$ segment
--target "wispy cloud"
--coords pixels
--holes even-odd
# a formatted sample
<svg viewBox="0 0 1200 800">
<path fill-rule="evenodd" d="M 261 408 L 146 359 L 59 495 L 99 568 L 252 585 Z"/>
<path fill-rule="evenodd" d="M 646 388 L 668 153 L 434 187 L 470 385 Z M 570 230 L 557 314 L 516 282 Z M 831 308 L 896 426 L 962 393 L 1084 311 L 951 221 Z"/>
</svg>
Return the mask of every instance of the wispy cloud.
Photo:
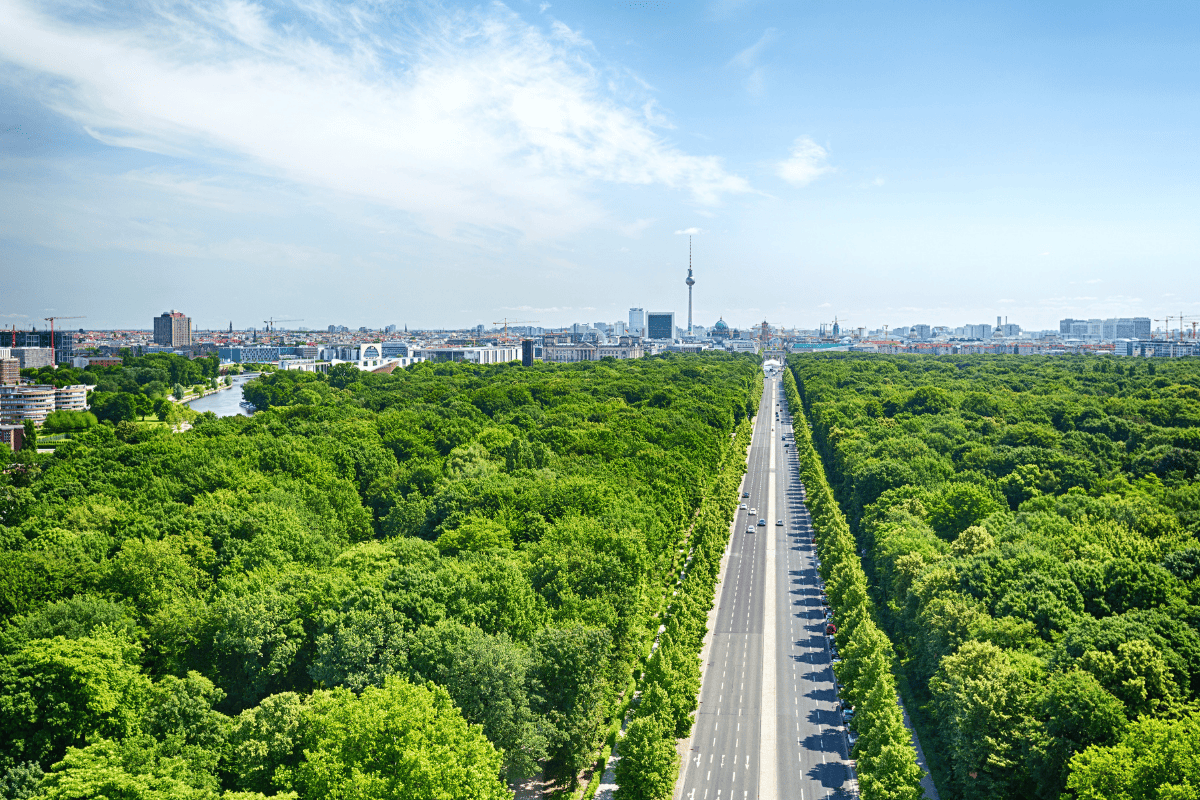
<svg viewBox="0 0 1200 800">
<path fill-rule="evenodd" d="M 776 28 L 768 28 L 754 44 L 741 51 L 728 62 L 728 67 L 744 70 L 748 72 L 745 82 L 746 89 L 751 94 L 757 96 L 763 94 L 765 87 L 765 69 L 759 62 L 762 54 L 777 38 Z"/>
<path fill-rule="evenodd" d="M 537 28 L 500 3 L 461 11 L 421 3 L 398 11 L 315 0 L 269 7 L 239 0 L 202 4 L 149 1 L 132 14 L 120 5 L 90 7 L 87 14 L 55 16 L 25 0 L 0 0 L 0 58 L 28 71 L 42 100 L 107 144 L 192 158 L 220 171 L 259 175 L 369 200 L 412 215 L 435 231 L 449 235 L 465 224 L 514 230 L 533 237 L 555 235 L 607 219 L 609 213 L 594 197 L 597 184 L 658 185 L 687 192 L 700 204 L 715 204 L 726 194 L 750 191 L 748 182 L 726 170 L 718 157 L 689 155 L 653 131 L 665 122 L 647 102 L 645 89 L 609 77 L 584 37 L 559 22 Z"/>
<path fill-rule="evenodd" d="M 809 137 L 801 136 L 793 144 L 790 157 L 777 164 L 777 172 L 782 178 L 795 185 L 802 186 L 807 185 L 821 176 L 835 170 L 835 168 L 827 164 L 828 152 Z"/>
<path fill-rule="evenodd" d="M 674 231 L 675 235 L 698 235 L 704 232 L 703 230 L 697 227 L 692 227 L 684 229 Z"/>
</svg>

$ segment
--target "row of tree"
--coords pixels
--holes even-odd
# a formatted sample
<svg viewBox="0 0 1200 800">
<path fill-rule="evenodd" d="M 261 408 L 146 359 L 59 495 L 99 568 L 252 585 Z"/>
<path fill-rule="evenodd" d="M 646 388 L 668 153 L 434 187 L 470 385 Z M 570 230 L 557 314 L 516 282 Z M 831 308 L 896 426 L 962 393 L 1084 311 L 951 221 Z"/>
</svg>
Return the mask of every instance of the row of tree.
<svg viewBox="0 0 1200 800">
<path fill-rule="evenodd" d="M 567 788 L 592 758 L 646 658 L 684 555 L 678 551 L 721 468 L 732 437 L 752 406 L 757 362 L 752 357 L 711 354 L 560 366 L 421 365 L 388 376 L 335 369 L 329 377 L 283 371 L 257 380 L 249 393 L 268 397 L 253 418 L 200 416 L 184 435 L 132 424 L 94 426 L 47 455 L 11 454 L 0 481 L 0 775 L 5 796 L 207 797 L 248 792 L 305 798 L 405 796 L 427 780 L 438 797 L 492 797 L 509 781 L 540 773 Z M 183 721 L 162 723 L 155 714 L 168 707 Z"/>
<path fill-rule="evenodd" d="M 1136 738 L 1160 721 L 1181 720 L 1200 698 L 1200 548 L 1195 537 L 1200 515 L 1200 487 L 1194 479 L 1200 458 L 1200 366 L 1185 359 L 1161 364 L 1076 357 L 969 356 L 955 357 L 837 355 L 791 359 L 817 449 L 863 558 L 872 597 L 921 707 L 923 741 L 943 796 L 950 798 L 1058 798 L 1065 792 L 1092 797 L 1118 764 L 1132 768 L 1141 756 Z M 1195 747 L 1194 724 L 1173 723 L 1181 735 Z M 1164 792 L 1173 783 L 1168 769 L 1160 779 Z"/>
<path fill-rule="evenodd" d="M 812 521 L 822 577 L 837 626 L 836 639 L 843 661 L 834 666 L 842 697 L 856 712 L 849 725 L 859 735 L 851 754 L 856 760 L 860 793 L 867 800 L 917 800 L 923 797 L 922 772 L 899 705 L 895 680 L 892 670 L 895 656 L 891 642 L 874 620 L 866 579 L 850 529 L 828 483 L 822 463 L 813 446 L 807 422 L 800 416 L 801 425 L 795 426 L 795 444 L 806 502 Z M 782 382 L 789 408 L 798 416 L 803 409 L 792 372 L 785 369 Z"/>
<path fill-rule="evenodd" d="M 616 776 L 619 800 L 665 800 L 672 796 L 680 766 L 675 740 L 689 736 L 702 680 L 698 660 L 707 630 L 707 618 L 713 603 L 721 562 L 730 534 L 730 524 L 739 504 L 738 490 L 745 470 L 745 454 L 754 430 L 750 421 L 744 419 L 723 455 L 721 469 L 699 509 L 688 540 L 689 556 L 666 613 L 665 628 L 642 676 L 640 702 L 621 743 Z M 761 399 L 761 377 L 754 394 Z"/>
</svg>

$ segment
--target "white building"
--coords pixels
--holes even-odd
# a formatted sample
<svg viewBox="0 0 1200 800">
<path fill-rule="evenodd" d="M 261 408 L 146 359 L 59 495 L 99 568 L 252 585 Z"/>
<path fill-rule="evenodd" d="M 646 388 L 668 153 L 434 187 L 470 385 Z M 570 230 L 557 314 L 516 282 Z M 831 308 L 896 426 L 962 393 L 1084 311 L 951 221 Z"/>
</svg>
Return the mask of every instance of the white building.
<svg viewBox="0 0 1200 800">
<path fill-rule="evenodd" d="M 629 319 L 628 326 L 630 334 L 640 335 L 644 335 L 645 321 L 645 312 L 643 308 L 630 308 L 629 313 Z"/>
<path fill-rule="evenodd" d="M 520 347 L 516 345 L 504 345 L 498 346 L 489 345 L 477 347 L 445 346 L 427 347 L 414 350 L 415 356 L 427 361 L 436 362 L 464 362 L 480 364 L 491 364 L 506 363 L 512 361 L 519 361 L 521 357 Z"/>
</svg>

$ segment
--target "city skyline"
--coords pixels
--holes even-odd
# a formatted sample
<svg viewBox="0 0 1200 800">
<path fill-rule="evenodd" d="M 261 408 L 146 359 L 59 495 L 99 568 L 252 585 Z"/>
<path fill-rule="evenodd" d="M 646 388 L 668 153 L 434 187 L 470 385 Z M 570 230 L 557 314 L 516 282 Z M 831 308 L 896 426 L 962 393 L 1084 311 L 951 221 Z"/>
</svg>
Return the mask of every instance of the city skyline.
<svg viewBox="0 0 1200 800">
<path fill-rule="evenodd" d="M 1200 307 L 1192 275 L 1200 242 L 1200 173 L 1193 145 L 1200 116 L 1193 37 L 1200 15 L 1196 7 L 1058 6 L 807 8 L 762 2 L 601 6 L 416 4 L 400 14 L 374 7 L 238 2 L 203 7 L 168 3 L 79 10 L 32 0 L 0 0 L 6 23 L 0 34 L 0 140 L 9 188 L 0 217 L 0 258 L 9 265 L 0 324 L 34 325 L 50 314 L 87 314 L 97 328 L 139 324 L 144 308 L 169 308 L 189 297 L 201 328 L 270 317 L 386 319 L 439 328 L 517 316 L 567 325 L 577 317 L 620 318 L 629 305 L 684 310 L 685 237 L 697 238 L 695 320 L 816 326 L 835 317 L 865 327 L 1010 316 L 1030 328 L 1052 328 L 1058 319 L 1145 315 L 1155 319 Z"/>
</svg>

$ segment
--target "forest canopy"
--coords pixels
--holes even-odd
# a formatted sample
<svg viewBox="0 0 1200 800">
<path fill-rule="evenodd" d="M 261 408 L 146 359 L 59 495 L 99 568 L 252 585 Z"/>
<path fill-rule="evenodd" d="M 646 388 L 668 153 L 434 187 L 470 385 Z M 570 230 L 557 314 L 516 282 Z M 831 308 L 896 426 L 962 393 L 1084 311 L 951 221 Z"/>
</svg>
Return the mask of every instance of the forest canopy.
<svg viewBox="0 0 1200 800">
<path fill-rule="evenodd" d="M 261 411 L 250 418 L 201 415 L 190 432 L 92 425 L 49 455 L 3 453 L 10 466 L 0 474 L 0 786 L 5 797 L 398 797 L 417 784 L 439 797 L 508 797 L 506 782 L 539 771 L 566 787 L 593 757 L 652 640 L 682 558 L 679 547 L 730 446 L 736 425 L 755 407 L 756 358 L 703 354 L 532 368 L 421 364 L 388 376 L 335 368 L 329 376 L 283 371 L 252 381 L 245 394 Z"/>
<path fill-rule="evenodd" d="M 1200 698 L 1200 483 L 1200 363 L 1080 357 L 971 356 L 965 357 L 845 355 L 797 356 L 789 359 L 825 470 L 862 550 L 874 600 L 922 713 L 925 749 L 946 798 L 1095 797 L 1116 764 L 1132 764 L 1146 748 L 1140 739 L 1175 730 L 1180 753 L 1200 752 L 1194 721 Z M 1179 765 L 1160 774 L 1161 795 L 1148 769 L 1122 797 L 1194 797 L 1167 786 L 1195 775 Z"/>
</svg>

